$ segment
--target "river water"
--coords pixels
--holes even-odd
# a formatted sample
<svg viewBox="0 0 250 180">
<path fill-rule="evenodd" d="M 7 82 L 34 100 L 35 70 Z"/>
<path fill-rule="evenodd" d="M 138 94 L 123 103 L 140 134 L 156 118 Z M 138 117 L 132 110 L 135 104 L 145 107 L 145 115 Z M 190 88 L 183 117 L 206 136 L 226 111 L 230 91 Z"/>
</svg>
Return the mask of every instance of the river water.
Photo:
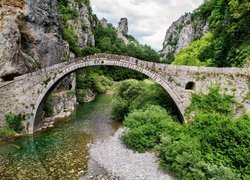
<svg viewBox="0 0 250 180">
<path fill-rule="evenodd" d="M 55 127 L 47 132 L 36 134 L 33 136 L 22 137 L 10 142 L 0 144 L 0 179 L 26 179 L 24 180 L 33 179 L 77 179 L 81 176 L 86 173 L 89 158 L 89 145 L 94 142 L 106 139 L 115 133 L 122 123 L 112 121 L 110 110 L 111 95 L 100 95 L 93 102 L 78 106 L 73 114 L 69 117 L 59 121 L 55 125 Z"/>
</svg>

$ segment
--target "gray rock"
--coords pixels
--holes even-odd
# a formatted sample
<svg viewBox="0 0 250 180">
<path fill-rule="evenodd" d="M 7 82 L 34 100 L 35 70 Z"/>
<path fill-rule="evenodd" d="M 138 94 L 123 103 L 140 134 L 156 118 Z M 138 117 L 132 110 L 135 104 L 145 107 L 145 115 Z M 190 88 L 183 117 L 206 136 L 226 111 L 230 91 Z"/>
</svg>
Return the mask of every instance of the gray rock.
<svg viewBox="0 0 250 180">
<path fill-rule="evenodd" d="M 157 159 L 153 153 L 145 152 L 147 153 L 140 154 L 128 149 L 121 143 L 120 136 L 124 131 L 124 129 L 119 129 L 114 136 L 109 139 L 104 141 L 100 141 L 90 147 L 90 151 L 91 161 L 93 161 L 100 166 L 107 172 L 114 177 L 109 179 L 114 179 L 135 180 L 135 179 L 142 180 L 156 180 L 154 179 L 163 180 L 169 180 L 173 178 L 158 169 L 158 164 Z"/>
<path fill-rule="evenodd" d="M 124 33 L 128 33 L 128 22 L 127 18 L 121 18 L 119 23 L 118 24 L 118 28 L 120 31 Z"/>
<path fill-rule="evenodd" d="M 194 40 L 201 37 L 207 33 L 208 31 L 208 24 L 207 20 L 199 18 L 192 18 L 192 13 L 188 13 L 182 16 L 170 26 L 166 33 L 164 42 L 163 43 L 163 47 L 162 51 L 161 51 L 165 58 L 170 54 L 176 56 L 179 51 L 183 48 L 185 48 Z"/>
<path fill-rule="evenodd" d="M 100 20 L 100 24 L 104 27 L 107 27 L 108 25 L 107 19 L 103 18 Z"/>
<path fill-rule="evenodd" d="M 1 77 L 4 81 L 8 75 L 14 77 L 23 74 L 34 71 L 42 67 L 47 67 L 67 60 L 71 57 L 75 57 L 69 52 L 69 46 L 67 42 L 62 39 L 60 27 L 62 27 L 58 12 L 58 4 L 57 0 L 30 0 L 22 1 L 24 0 L 16 1 L 12 0 L 3 2 L 3 8 L 0 9 L 1 20 L 0 27 L 0 79 Z M 93 32 L 92 33 L 91 17 L 88 6 L 84 5 L 80 7 L 74 0 L 71 0 L 69 4 L 79 12 L 79 16 L 76 21 L 70 21 L 66 24 L 74 29 L 77 39 L 79 48 L 83 48 L 89 45 L 94 46 L 95 42 Z"/>
</svg>

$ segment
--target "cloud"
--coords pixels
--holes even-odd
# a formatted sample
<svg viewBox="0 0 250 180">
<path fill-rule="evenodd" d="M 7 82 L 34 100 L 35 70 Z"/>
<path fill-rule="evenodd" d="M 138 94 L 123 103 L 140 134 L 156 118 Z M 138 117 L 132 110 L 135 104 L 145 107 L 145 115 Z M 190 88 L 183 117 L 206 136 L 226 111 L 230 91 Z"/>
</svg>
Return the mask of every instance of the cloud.
<svg viewBox="0 0 250 180">
<path fill-rule="evenodd" d="M 129 22 L 129 33 L 137 38 L 140 43 L 149 45 L 155 49 L 158 50 L 162 49 L 162 45 L 165 35 L 167 28 L 176 20 L 182 15 L 186 12 L 190 12 L 197 8 L 204 0 L 91 0 L 92 5 L 94 13 L 96 13 L 99 19 L 104 17 L 111 23 L 116 27 L 121 17 L 127 17 Z"/>
</svg>

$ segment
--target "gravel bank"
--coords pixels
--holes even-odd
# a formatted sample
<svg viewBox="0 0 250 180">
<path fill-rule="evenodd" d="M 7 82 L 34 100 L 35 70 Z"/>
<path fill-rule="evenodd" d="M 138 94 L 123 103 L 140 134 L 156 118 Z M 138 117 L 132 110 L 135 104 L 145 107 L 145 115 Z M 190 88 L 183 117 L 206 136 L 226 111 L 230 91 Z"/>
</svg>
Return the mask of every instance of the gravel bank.
<svg viewBox="0 0 250 180">
<path fill-rule="evenodd" d="M 125 129 L 119 129 L 111 138 L 101 142 L 97 142 L 90 147 L 90 156 L 94 162 L 96 162 L 110 174 L 114 177 L 121 179 L 128 180 L 168 180 L 173 179 L 168 175 L 162 172 L 158 168 L 158 163 L 156 158 L 153 153 L 145 153 L 141 154 L 133 152 L 133 151 L 126 148 L 121 142 L 119 138 L 122 133 Z"/>
</svg>

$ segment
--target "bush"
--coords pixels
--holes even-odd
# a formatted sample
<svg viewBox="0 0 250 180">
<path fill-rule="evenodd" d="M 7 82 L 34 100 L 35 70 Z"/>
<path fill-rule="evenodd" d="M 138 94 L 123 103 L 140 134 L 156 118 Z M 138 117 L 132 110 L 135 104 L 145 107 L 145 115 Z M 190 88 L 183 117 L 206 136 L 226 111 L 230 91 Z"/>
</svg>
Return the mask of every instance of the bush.
<svg viewBox="0 0 250 180">
<path fill-rule="evenodd" d="M 14 130 L 8 127 L 1 127 L 0 130 L 0 140 L 6 140 L 14 137 L 16 133 L 15 132 Z"/>
<path fill-rule="evenodd" d="M 77 100 L 79 103 L 83 103 L 83 98 L 86 94 L 87 93 L 91 91 L 95 93 L 102 94 L 107 92 L 111 90 L 114 82 L 110 79 L 104 76 L 102 70 L 101 71 L 99 67 L 91 67 L 93 68 L 88 68 L 80 70 L 77 71 L 76 82 L 76 92 Z"/>
<path fill-rule="evenodd" d="M 158 105 L 151 105 L 152 103 L 164 105 L 164 101 L 159 101 L 158 97 L 164 98 L 151 88 L 154 87 L 154 83 L 148 83 L 145 87 L 136 80 L 130 80 L 118 84 L 115 89 L 113 102 L 115 102 L 114 108 L 116 108 L 114 112 L 118 112 L 119 118 L 125 116 L 124 124 L 128 129 L 122 136 L 123 142 L 130 148 L 136 151 L 141 152 L 154 149 L 159 150 L 160 164 L 165 171 L 171 172 L 180 179 L 248 179 L 250 176 L 250 115 L 245 115 L 238 119 L 232 118 L 232 114 L 234 101 L 234 97 L 226 94 L 221 94 L 219 86 L 212 86 L 207 94 L 193 94 L 191 104 L 188 113 L 195 113 L 194 122 L 184 125 L 177 122 L 163 108 Z"/>
<path fill-rule="evenodd" d="M 160 142 L 160 137 L 161 133 L 164 128 L 164 121 L 168 121 L 173 119 L 168 114 L 165 109 L 164 109 L 159 106 L 154 105 L 150 105 L 140 110 L 136 110 L 128 115 L 125 119 L 124 123 L 127 128 L 128 126 L 129 130 L 125 133 L 123 134 L 122 139 L 125 144 L 132 149 L 137 151 L 139 152 L 143 152 L 151 149 Z"/>
<path fill-rule="evenodd" d="M 124 119 L 124 115 L 126 115 L 130 112 L 134 111 L 136 109 L 140 109 L 144 107 L 146 105 L 160 105 L 164 107 L 169 109 L 170 114 L 176 115 L 177 117 L 179 112 L 175 108 L 176 106 L 173 101 L 164 89 L 159 85 L 151 81 L 147 80 L 141 81 L 133 80 L 129 79 L 131 80 L 127 80 L 117 83 L 115 86 L 113 90 L 112 109 L 112 113 L 114 117 L 119 119 L 122 120 Z M 119 103 L 120 100 L 123 103 Z M 115 111 L 119 110 L 119 112 Z"/>
<path fill-rule="evenodd" d="M 175 122 L 168 123 L 162 135 L 162 143 L 160 146 L 160 151 L 161 165 L 165 170 L 174 172 L 179 178 L 184 179 L 193 177 L 193 179 L 240 179 L 240 177 L 247 178 L 250 174 L 250 151 L 248 147 L 250 146 L 250 116 L 245 115 L 238 119 L 233 119 L 232 116 L 234 97 L 224 94 L 225 95 L 220 95 L 218 86 L 211 87 L 208 95 L 202 94 L 194 94 L 191 105 L 189 108 L 189 113 L 195 112 L 194 122 L 192 124 L 183 126 L 180 128 L 179 124 Z"/>
<path fill-rule="evenodd" d="M 230 95 L 224 94 L 225 95 L 221 95 L 220 90 L 220 86 L 218 85 L 214 85 L 210 87 L 209 92 L 207 95 L 203 94 L 204 93 L 198 94 L 192 94 L 192 102 L 191 107 L 190 105 L 186 111 L 186 114 L 190 114 L 193 112 L 202 112 L 206 114 L 216 114 L 218 113 L 223 115 L 232 117 L 234 102 L 234 97 Z"/>
<path fill-rule="evenodd" d="M 53 112 L 53 100 L 52 96 L 48 96 L 44 103 L 43 108 L 44 111 L 46 116 L 48 116 L 46 117 L 52 116 Z"/>
<path fill-rule="evenodd" d="M 127 116 L 129 112 L 129 105 L 127 101 L 119 97 L 118 97 L 114 99 L 112 99 L 111 107 L 112 109 L 111 113 L 114 118 L 118 120 L 123 120 L 125 116 Z"/>
<path fill-rule="evenodd" d="M 87 90 L 85 89 L 76 89 L 76 96 L 77 102 L 82 103 L 84 103 L 84 98 L 82 97 L 85 97 L 87 92 Z"/>
<path fill-rule="evenodd" d="M 10 112 L 11 113 L 6 114 L 5 117 L 6 122 L 8 127 L 11 129 L 12 129 L 16 132 L 21 132 L 23 128 L 22 124 L 21 122 L 25 120 L 25 116 L 20 114 L 17 115 Z"/>
<path fill-rule="evenodd" d="M 79 56 L 78 57 L 82 55 L 81 49 L 78 46 L 77 41 L 76 39 L 74 30 L 68 27 L 66 28 L 64 28 L 63 31 L 62 36 L 64 40 L 68 41 L 70 48 L 71 51 L 77 55 L 75 56 Z"/>
</svg>

